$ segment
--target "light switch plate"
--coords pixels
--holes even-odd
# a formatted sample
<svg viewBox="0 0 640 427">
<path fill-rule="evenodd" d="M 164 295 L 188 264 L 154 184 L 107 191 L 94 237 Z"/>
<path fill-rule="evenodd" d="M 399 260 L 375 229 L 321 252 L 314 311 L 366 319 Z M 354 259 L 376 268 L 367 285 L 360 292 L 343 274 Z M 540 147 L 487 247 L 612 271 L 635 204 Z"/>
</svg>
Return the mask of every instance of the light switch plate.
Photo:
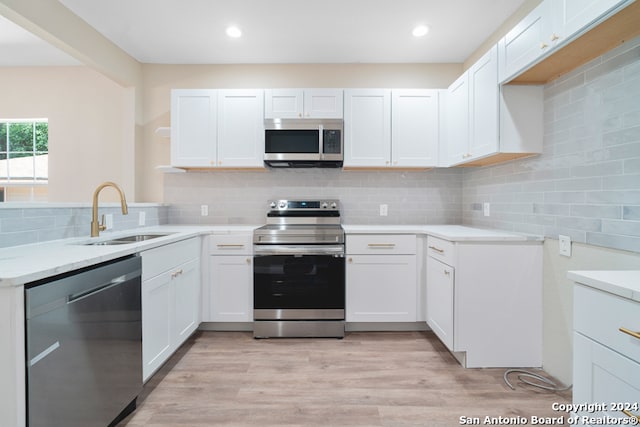
<svg viewBox="0 0 640 427">
<path fill-rule="evenodd" d="M 560 255 L 570 257 L 571 255 L 571 238 L 568 236 L 563 235 L 559 235 L 559 253 Z"/>
<path fill-rule="evenodd" d="M 488 217 L 489 215 L 490 217 L 490 203 L 488 202 L 484 202 L 483 205 L 483 215 Z"/>
<path fill-rule="evenodd" d="M 139 212 L 138 225 L 140 226 L 144 226 L 146 222 L 146 214 L 144 211 L 140 211 L 142 212 Z"/>
<path fill-rule="evenodd" d="M 387 216 L 388 214 L 388 205 L 386 204 L 381 204 L 380 207 L 380 216 Z"/>
<path fill-rule="evenodd" d="M 208 205 L 201 205 L 201 216 L 208 216 L 209 212 L 208 207 Z"/>
</svg>

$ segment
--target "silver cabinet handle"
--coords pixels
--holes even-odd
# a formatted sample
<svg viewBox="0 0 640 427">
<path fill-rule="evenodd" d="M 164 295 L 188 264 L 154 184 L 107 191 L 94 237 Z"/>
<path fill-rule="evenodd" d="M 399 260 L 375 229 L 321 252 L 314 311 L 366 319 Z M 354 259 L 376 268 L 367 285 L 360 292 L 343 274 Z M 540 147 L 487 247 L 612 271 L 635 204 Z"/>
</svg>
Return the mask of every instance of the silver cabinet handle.
<svg viewBox="0 0 640 427">
<path fill-rule="evenodd" d="M 246 245 L 242 244 L 217 244 L 217 247 L 220 248 L 242 248 Z"/>
<path fill-rule="evenodd" d="M 373 248 L 392 248 L 396 246 L 395 244 L 391 243 L 370 243 L 369 242 L 368 247 Z"/>
<path fill-rule="evenodd" d="M 434 250 L 439 253 L 443 254 L 445 251 L 442 249 L 438 248 L 434 246 L 428 246 L 428 248 Z"/>
<path fill-rule="evenodd" d="M 183 274 L 183 270 L 182 269 L 178 269 L 180 270 L 177 270 L 172 273 L 171 274 L 171 278 L 173 279 L 182 274 Z"/>
</svg>

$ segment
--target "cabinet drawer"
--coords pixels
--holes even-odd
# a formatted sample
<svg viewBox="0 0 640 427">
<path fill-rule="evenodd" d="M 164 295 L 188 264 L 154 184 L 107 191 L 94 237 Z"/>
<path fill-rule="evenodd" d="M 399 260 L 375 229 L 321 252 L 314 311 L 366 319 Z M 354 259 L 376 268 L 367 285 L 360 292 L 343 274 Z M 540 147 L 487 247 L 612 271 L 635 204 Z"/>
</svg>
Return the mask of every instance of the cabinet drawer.
<svg viewBox="0 0 640 427">
<path fill-rule="evenodd" d="M 406 255 L 416 254 L 416 235 L 411 235 L 378 234 L 380 235 L 347 235 L 346 240 L 346 252 L 349 254 L 408 254 Z"/>
<path fill-rule="evenodd" d="M 627 418 L 640 416 L 640 411 L 636 405 L 640 402 L 640 364 L 633 361 L 608 348 L 601 345 L 578 333 L 574 333 L 574 355 L 577 355 L 574 362 L 573 377 L 574 381 L 573 392 L 573 403 L 580 404 L 595 402 L 602 402 L 607 403 L 601 411 L 579 413 L 575 415 L 602 418 L 606 416 L 630 420 Z M 625 425 L 636 425 L 631 422 Z M 617 425 L 612 423 L 606 425 Z"/>
<path fill-rule="evenodd" d="M 427 243 L 427 254 L 432 257 L 450 266 L 455 266 L 455 246 L 454 242 L 452 242 L 438 238 L 430 236 L 428 236 Z"/>
<path fill-rule="evenodd" d="M 231 255 L 250 255 L 252 252 L 252 234 L 227 234 L 223 235 L 213 235 L 209 236 L 209 254 L 224 255 L 224 254 Z"/>
<path fill-rule="evenodd" d="M 142 281 L 154 277 L 179 265 L 200 257 L 200 238 L 198 237 L 170 244 L 142 252 Z"/>
<path fill-rule="evenodd" d="M 636 334 L 640 334 L 640 303 L 589 287 L 577 284 L 574 289 L 574 330 L 579 332 L 635 361 L 640 363 L 640 339 L 620 330 L 622 327 Z"/>
</svg>

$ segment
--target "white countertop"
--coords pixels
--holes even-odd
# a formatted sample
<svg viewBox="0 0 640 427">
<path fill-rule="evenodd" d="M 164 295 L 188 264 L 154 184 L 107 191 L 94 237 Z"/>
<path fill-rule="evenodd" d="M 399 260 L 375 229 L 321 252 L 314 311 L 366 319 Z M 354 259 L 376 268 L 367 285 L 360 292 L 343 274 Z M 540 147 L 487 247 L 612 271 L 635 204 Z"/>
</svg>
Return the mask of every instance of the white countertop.
<svg viewBox="0 0 640 427">
<path fill-rule="evenodd" d="M 164 226 L 140 228 L 118 232 L 103 232 L 99 238 L 75 238 L 4 248 L 0 249 L 0 287 L 20 286 L 24 284 L 81 268 L 133 254 L 177 241 L 204 234 L 221 234 L 243 232 L 251 233 L 258 225 Z M 355 225 L 343 224 L 346 234 L 407 234 L 430 235 L 451 241 L 470 242 L 489 241 L 493 242 L 542 241 L 542 237 L 455 225 Z M 172 233 L 168 235 L 145 241 L 120 245 L 86 245 L 85 243 L 110 239 L 128 235 L 146 233 Z"/>
<path fill-rule="evenodd" d="M 140 228 L 113 233 L 103 232 L 100 237 L 94 238 L 87 237 L 58 240 L 35 244 L 17 246 L 0 249 L 0 287 L 17 286 L 59 274 L 129 255 L 163 245 L 203 234 L 217 234 L 235 232 L 251 232 L 258 226 L 248 225 L 223 225 L 221 226 L 161 226 Z M 83 244 L 89 242 L 107 240 L 121 236 L 147 233 L 151 234 L 162 233 L 172 233 L 165 236 L 145 241 L 119 245 L 89 245 Z"/>
<path fill-rule="evenodd" d="M 640 302 L 640 270 L 597 270 L 592 271 L 568 271 L 567 276 L 570 280 L 607 292 L 626 298 Z"/>
<path fill-rule="evenodd" d="M 429 235 L 451 241 L 528 241 L 544 241 L 543 237 L 491 229 L 486 229 L 457 225 L 355 225 L 343 224 L 342 226 L 347 234 L 420 234 Z"/>
</svg>

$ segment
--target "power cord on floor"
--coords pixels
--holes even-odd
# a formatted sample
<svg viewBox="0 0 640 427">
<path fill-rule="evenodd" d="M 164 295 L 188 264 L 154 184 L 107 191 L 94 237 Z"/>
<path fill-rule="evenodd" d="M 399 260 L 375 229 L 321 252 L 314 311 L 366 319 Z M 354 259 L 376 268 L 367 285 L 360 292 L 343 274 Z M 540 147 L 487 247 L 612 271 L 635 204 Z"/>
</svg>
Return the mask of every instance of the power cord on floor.
<svg viewBox="0 0 640 427">
<path fill-rule="evenodd" d="M 558 384 L 550 379 L 539 374 L 529 371 L 521 369 L 510 369 L 504 372 L 503 378 L 506 384 L 513 390 L 516 388 L 508 381 L 508 375 L 512 373 L 519 373 L 518 378 L 520 381 L 531 386 L 556 392 L 565 391 L 571 388 L 573 385 L 562 387 Z M 540 382 L 533 382 L 529 380 L 532 379 Z"/>
</svg>

